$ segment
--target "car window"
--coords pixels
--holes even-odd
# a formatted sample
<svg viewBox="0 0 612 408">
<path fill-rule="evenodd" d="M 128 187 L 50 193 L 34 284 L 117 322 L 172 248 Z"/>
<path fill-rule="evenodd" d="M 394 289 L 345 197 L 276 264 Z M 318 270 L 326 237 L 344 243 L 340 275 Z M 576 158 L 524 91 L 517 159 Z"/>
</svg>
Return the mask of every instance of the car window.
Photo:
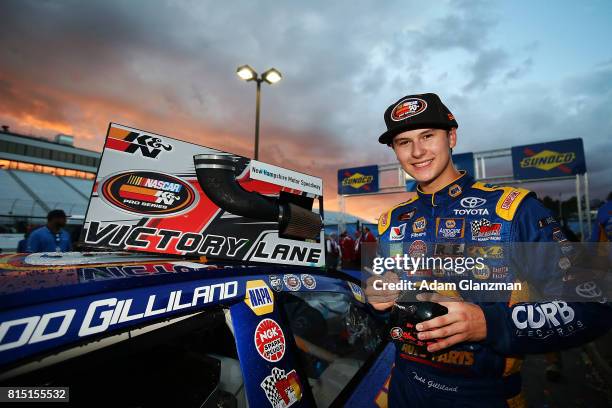
<svg viewBox="0 0 612 408">
<path fill-rule="evenodd" d="M 58 362 L 5 380 L 0 382 L 0 386 L 44 386 L 69 387 L 70 402 L 75 406 L 146 407 L 171 406 L 200 408 L 206 401 L 216 406 L 246 407 L 242 375 L 233 337 L 226 324 L 223 310 L 215 309 L 167 320 L 111 336 L 61 352 L 54 357 Z"/>
<path fill-rule="evenodd" d="M 298 349 L 298 357 L 308 377 L 317 406 L 329 406 L 370 357 L 381 342 L 379 323 L 370 315 L 365 307 L 351 296 L 345 294 L 329 292 L 307 292 L 285 294 L 282 303 Z"/>
</svg>

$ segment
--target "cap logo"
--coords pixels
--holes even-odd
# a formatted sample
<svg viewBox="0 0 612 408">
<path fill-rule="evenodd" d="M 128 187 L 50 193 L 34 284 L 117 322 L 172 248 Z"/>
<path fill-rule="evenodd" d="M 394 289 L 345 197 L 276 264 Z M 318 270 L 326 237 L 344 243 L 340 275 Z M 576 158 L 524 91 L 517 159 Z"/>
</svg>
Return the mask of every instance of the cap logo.
<svg viewBox="0 0 612 408">
<path fill-rule="evenodd" d="M 394 121 L 400 121 L 412 116 L 419 114 L 426 110 L 427 106 L 427 102 L 425 100 L 418 98 L 409 98 L 401 101 L 394 107 L 391 113 L 391 119 Z"/>
</svg>

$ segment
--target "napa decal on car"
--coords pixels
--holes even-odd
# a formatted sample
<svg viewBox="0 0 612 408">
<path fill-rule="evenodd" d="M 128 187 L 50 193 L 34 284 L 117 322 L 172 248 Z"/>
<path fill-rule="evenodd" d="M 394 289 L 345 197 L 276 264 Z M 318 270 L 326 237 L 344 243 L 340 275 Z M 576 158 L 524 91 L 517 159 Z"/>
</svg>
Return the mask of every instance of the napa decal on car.
<svg viewBox="0 0 612 408">
<path fill-rule="evenodd" d="M 247 282 L 245 298 L 245 302 L 250 309 L 258 316 L 259 316 L 273 312 L 274 308 L 274 296 L 272 291 L 263 280 L 255 280 Z"/>
<path fill-rule="evenodd" d="M 319 267 L 324 265 L 322 216 L 312 210 L 316 199 L 321 209 L 323 185 L 320 178 L 260 162 L 240 156 L 117 124 L 111 122 L 108 132 L 85 219 L 81 242 L 89 247 L 186 256 L 196 258 L 203 256 L 207 258 Z"/>
</svg>

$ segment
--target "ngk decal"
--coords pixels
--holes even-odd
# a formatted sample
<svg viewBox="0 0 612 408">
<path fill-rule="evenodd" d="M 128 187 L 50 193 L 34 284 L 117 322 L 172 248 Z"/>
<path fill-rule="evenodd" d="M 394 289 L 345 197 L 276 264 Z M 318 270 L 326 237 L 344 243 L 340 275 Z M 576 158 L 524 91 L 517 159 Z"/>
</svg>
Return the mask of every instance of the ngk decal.
<svg viewBox="0 0 612 408">
<path fill-rule="evenodd" d="M 575 314 L 573 308 L 563 301 L 552 301 L 552 302 L 537 304 L 523 304 L 515 306 L 512 311 L 512 319 L 517 331 L 517 336 L 525 336 L 543 339 L 554 334 L 565 336 L 571 335 L 575 331 L 583 328 L 582 322 L 578 320 L 574 322 Z"/>
<path fill-rule="evenodd" d="M 257 325 L 254 336 L 254 341 L 257 351 L 261 357 L 270 362 L 276 362 L 282 359 L 285 353 L 285 336 L 279 324 L 271 319 L 267 318 L 264 319 Z"/>
<path fill-rule="evenodd" d="M 84 313 L 82 308 L 79 314 L 76 309 L 67 309 L 5 321 L 0 324 L 0 352 L 13 349 L 54 339 L 64 336 L 70 331 L 81 337 L 104 332 L 116 325 L 132 321 L 136 321 L 155 316 L 161 316 L 174 311 L 191 308 L 234 297 L 238 294 L 238 281 L 230 281 L 216 284 L 199 286 L 189 290 L 174 290 L 167 293 L 147 295 L 146 302 L 144 296 L 121 299 L 116 297 L 94 300 L 89 303 Z"/>
<path fill-rule="evenodd" d="M 246 289 L 245 302 L 250 309 L 258 316 L 259 316 L 273 312 L 274 308 L 274 300 L 272 291 L 263 280 L 254 280 L 247 283 Z"/>
</svg>

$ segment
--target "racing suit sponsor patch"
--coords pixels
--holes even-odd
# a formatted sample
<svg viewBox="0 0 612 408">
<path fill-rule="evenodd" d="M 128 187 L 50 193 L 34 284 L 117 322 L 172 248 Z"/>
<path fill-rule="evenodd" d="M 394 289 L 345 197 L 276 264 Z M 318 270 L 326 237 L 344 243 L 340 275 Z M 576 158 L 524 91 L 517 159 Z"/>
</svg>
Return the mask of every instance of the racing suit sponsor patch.
<svg viewBox="0 0 612 408">
<path fill-rule="evenodd" d="M 471 222 L 472 239 L 478 241 L 497 240 L 501 240 L 501 235 L 502 223 L 491 223 L 491 221 L 486 219 L 481 219 L 479 220 L 475 220 Z"/>
<path fill-rule="evenodd" d="M 438 218 L 437 220 L 436 237 L 444 239 L 458 239 L 463 238 L 464 234 L 464 218 Z"/>
<path fill-rule="evenodd" d="M 391 227 L 389 238 L 391 240 L 400 240 L 404 239 L 405 235 L 406 224 L 405 223 L 395 227 Z"/>
<path fill-rule="evenodd" d="M 471 257 L 479 257 L 491 259 L 502 259 L 504 256 L 504 250 L 503 246 L 495 245 L 489 246 L 472 246 L 468 247 L 468 255 Z"/>
<path fill-rule="evenodd" d="M 513 307 L 511 317 L 514 324 L 517 329 L 516 333 L 517 337 L 530 337 L 538 339 L 545 339 L 556 334 L 562 337 L 566 337 L 571 335 L 575 332 L 584 328 L 583 324 L 580 320 L 574 321 L 575 313 L 573 308 L 563 301 L 554 301 L 540 304 L 520 304 Z"/>
<path fill-rule="evenodd" d="M 511 208 L 512 204 L 521 193 L 519 190 L 513 190 L 507 195 L 503 201 L 500 206 L 502 210 L 508 210 Z"/>
<path fill-rule="evenodd" d="M 553 224 L 557 221 L 552 216 L 548 216 L 548 217 L 538 220 L 538 227 L 540 228 L 544 228 L 547 226 L 551 224 Z"/>
<path fill-rule="evenodd" d="M 414 209 L 404 212 L 400 213 L 397 218 L 399 222 L 404 221 L 408 221 L 412 219 L 416 213 L 416 208 L 412 208 Z"/>
<path fill-rule="evenodd" d="M 449 196 L 454 197 L 452 198 L 459 196 L 462 192 L 462 191 L 461 187 L 457 184 L 455 184 L 448 189 L 448 192 Z"/>
<path fill-rule="evenodd" d="M 415 240 L 410 244 L 408 252 L 410 256 L 414 258 L 421 257 L 425 256 L 427 252 L 427 246 L 425 242 L 421 240 Z"/>
<path fill-rule="evenodd" d="M 412 238 L 416 237 L 420 237 L 425 235 L 425 230 L 427 222 L 425 217 L 419 217 L 414 221 L 412 225 L 412 229 L 413 233 L 410 234 Z"/>
</svg>

